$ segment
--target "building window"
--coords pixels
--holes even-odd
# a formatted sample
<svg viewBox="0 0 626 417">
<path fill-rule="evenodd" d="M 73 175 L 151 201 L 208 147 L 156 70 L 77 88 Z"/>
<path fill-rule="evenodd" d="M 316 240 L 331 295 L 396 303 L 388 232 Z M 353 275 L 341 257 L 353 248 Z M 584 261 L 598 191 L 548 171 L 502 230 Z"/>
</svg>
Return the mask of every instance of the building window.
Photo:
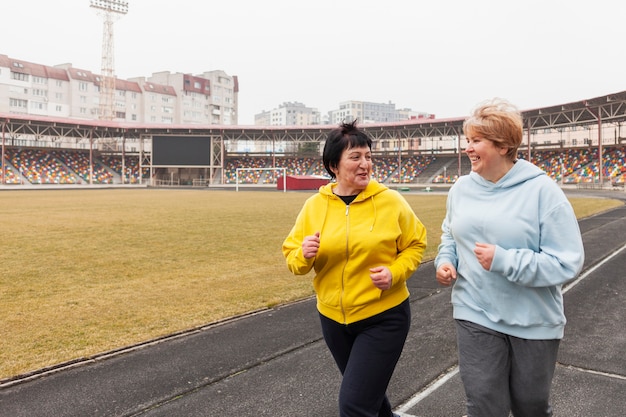
<svg viewBox="0 0 626 417">
<path fill-rule="evenodd" d="M 30 105 L 31 109 L 38 110 L 47 110 L 47 107 L 46 103 L 40 102 L 31 101 Z"/>
<path fill-rule="evenodd" d="M 27 100 L 22 99 L 18 99 L 10 98 L 10 107 L 13 107 L 26 109 L 27 107 Z"/>
<path fill-rule="evenodd" d="M 26 74 L 15 72 L 11 72 L 11 79 L 22 81 L 29 81 L 29 77 L 28 74 Z"/>
</svg>

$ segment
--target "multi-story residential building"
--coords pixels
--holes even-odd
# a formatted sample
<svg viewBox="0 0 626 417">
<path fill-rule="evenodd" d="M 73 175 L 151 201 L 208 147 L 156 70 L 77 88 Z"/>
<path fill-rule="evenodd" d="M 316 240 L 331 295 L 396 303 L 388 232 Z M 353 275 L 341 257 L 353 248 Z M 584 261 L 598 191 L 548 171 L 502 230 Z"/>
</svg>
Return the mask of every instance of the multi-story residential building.
<svg viewBox="0 0 626 417">
<path fill-rule="evenodd" d="M 212 89 L 211 94 L 211 99 L 209 104 L 210 124 L 238 125 L 238 94 L 239 88 L 237 76 L 229 76 L 223 70 L 206 71 L 198 76 L 203 78 L 209 80 Z"/>
<path fill-rule="evenodd" d="M 303 104 L 298 102 L 286 102 L 271 111 L 266 111 L 255 115 L 255 125 L 277 126 L 310 125 L 319 125 L 321 120 L 320 113 L 317 109 L 307 107 Z"/>
<path fill-rule="evenodd" d="M 400 109 L 397 110 L 400 122 L 402 120 L 427 119 L 435 119 L 435 115 L 430 113 L 415 111 L 408 108 Z"/>
<path fill-rule="evenodd" d="M 141 117 L 142 113 L 145 113 L 144 96 L 141 87 L 138 83 L 128 80 L 124 80 L 116 79 L 115 85 L 114 106 L 115 104 L 114 114 L 115 118 L 131 122 L 137 122 L 141 120 L 146 121 L 147 119 Z"/>
<path fill-rule="evenodd" d="M 329 119 L 332 124 L 338 124 L 344 121 L 351 121 L 356 119 L 361 123 L 392 122 L 400 120 L 399 115 L 394 103 L 379 103 L 360 101 L 347 101 L 339 103 L 339 109 L 329 111 Z"/>
<path fill-rule="evenodd" d="M 131 79 L 137 83 L 142 94 L 141 120 L 146 123 L 169 124 L 180 123 L 177 112 L 179 100 L 175 88 L 170 85 L 147 81 L 144 77 Z"/>
<path fill-rule="evenodd" d="M 69 100 L 70 92 L 69 76 L 66 71 L 54 68 L 12 59 L 5 55 L 0 55 L 0 112 L 8 112 L 40 115 L 45 116 L 49 115 L 63 117 L 68 117 L 70 110 Z"/>
<path fill-rule="evenodd" d="M 391 102 L 387 103 L 379 103 L 359 101 L 347 101 L 339 103 L 339 109 L 328 112 L 329 121 L 333 124 L 338 124 L 344 121 L 351 121 L 356 119 L 361 123 L 370 123 L 395 122 L 404 120 L 419 119 L 423 118 L 434 119 L 435 115 L 429 113 L 416 111 L 408 108 L 396 109 L 395 104 Z"/>
<path fill-rule="evenodd" d="M 67 89 L 64 93 L 63 83 L 55 82 L 55 87 L 60 87 L 61 91 L 55 91 L 51 88 L 49 95 L 54 94 L 54 100 L 49 100 L 54 109 L 49 108 L 46 115 L 50 116 L 86 119 L 99 119 L 100 87 L 102 81 L 100 76 L 89 71 L 75 68 L 68 64 L 63 64 L 52 68 L 67 75 Z M 119 79 L 115 79 L 114 104 L 114 120 L 139 122 L 145 120 L 141 118 L 142 99 L 141 90 L 136 82 Z M 65 107 L 69 111 L 59 114 Z"/>
<path fill-rule="evenodd" d="M 132 122 L 170 124 L 236 124 L 238 120 L 238 76 L 230 76 L 220 70 L 196 75 L 164 72 L 156 73 L 148 78 L 142 77 L 126 80 L 116 78 L 114 96 L 114 120 Z M 102 81 L 100 75 L 65 64 L 52 67 L 19 60 L 0 54 L 0 112 L 29 114 L 54 117 L 64 117 L 84 119 L 98 119 L 100 114 L 100 86 Z"/>
<path fill-rule="evenodd" d="M 211 89 L 209 80 L 199 77 L 181 73 L 159 72 L 149 76 L 147 85 L 144 78 L 141 82 L 151 91 L 160 90 L 156 83 L 162 86 L 171 86 L 173 94 L 178 97 L 177 104 L 177 108 L 173 110 L 178 118 L 183 124 L 206 123 L 210 120 L 209 113 L 209 105 L 211 101 Z"/>
<path fill-rule="evenodd" d="M 255 114 L 254 119 L 254 123 L 255 125 L 266 126 L 270 126 L 271 124 L 271 111 L 262 111 L 261 113 Z"/>
</svg>

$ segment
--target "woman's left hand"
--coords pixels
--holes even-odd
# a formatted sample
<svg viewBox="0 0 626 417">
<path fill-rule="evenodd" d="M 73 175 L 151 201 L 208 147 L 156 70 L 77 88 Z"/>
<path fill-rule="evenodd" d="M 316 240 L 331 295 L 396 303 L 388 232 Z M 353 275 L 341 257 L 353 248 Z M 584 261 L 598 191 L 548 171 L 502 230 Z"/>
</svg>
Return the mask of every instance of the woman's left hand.
<svg viewBox="0 0 626 417">
<path fill-rule="evenodd" d="M 476 243 L 474 250 L 474 252 L 478 261 L 483 268 L 488 271 L 490 270 L 495 252 L 495 245 L 491 244 L 481 243 Z"/>
<path fill-rule="evenodd" d="M 372 282 L 378 289 L 383 290 L 387 290 L 391 288 L 392 284 L 392 276 L 391 272 L 388 267 L 382 266 L 370 268 L 370 275 Z"/>
</svg>

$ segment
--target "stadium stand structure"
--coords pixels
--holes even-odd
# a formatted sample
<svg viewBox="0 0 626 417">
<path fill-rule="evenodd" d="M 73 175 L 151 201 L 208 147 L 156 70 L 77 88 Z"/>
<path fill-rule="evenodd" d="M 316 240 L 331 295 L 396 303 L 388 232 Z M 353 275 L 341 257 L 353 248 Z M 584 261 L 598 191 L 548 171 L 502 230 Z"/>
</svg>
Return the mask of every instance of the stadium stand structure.
<svg viewBox="0 0 626 417">
<path fill-rule="evenodd" d="M 48 149 L 14 148 L 7 147 L 4 154 L 5 158 L 4 164 L 5 168 L 5 185 L 32 185 L 55 184 L 61 185 L 78 184 L 87 184 L 91 175 L 94 184 L 121 184 L 122 169 L 121 158 L 118 156 L 104 155 L 90 163 L 87 151 Z M 127 162 L 126 175 L 132 185 L 139 182 L 138 161 L 136 157 L 130 157 Z M 92 165 L 94 172 L 89 172 Z"/>
<path fill-rule="evenodd" d="M 59 119 L 29 115 L 0 113 L 2 149 L 0 185 L 112 185 L 116 184 L 221 186 L 235 184 L 236 168 L 285 168 L 287 175 L 327 176 L 318 154 L 332 125 L 298 127 L 262 126 L 218 126 L 137 124 L 124 122 Z M 555 180 L 563 184 L 591 185 L 601 187 L 623 187 L 625 174 L 626 140 L 621 134 L 621 125 L 626 119 L 626 91 L 591 99 L 522 112 L 525 125 L 525 140 L 520 150 L 520 157 L 530 159 Z M 458 177 L 470 171 L 469 161 L 462 154 L 462 118 L 450 119 L 420 119 L 391 123 L 362 125 L 363 129 L 373 138 L 374 178 L 391 186 L 453 184 Z M 170 137 L 198 145 L 196 138 L 205 138 L 207 143 L 199 145 L 208 153 L 199 164 L 169 162 L 165 165 L 158 165 L 152 138 Z M 277 170 L 246 170 L 240 183 L 261 186 L 276 186 Z M 276 142 L 293 144 L 291 151 L 245 153 L 237 152 L 239 142 L 266 144 L 265 149 L 273 149 Z M 536 138 L 547 132 L 561 132 L 568 130 L 587 136 L 566 144 L 564 140 L 540 142 Z M 606 125 L 615 133 L 612 138 L 606 136 Z"/>
<path fill-rule="evenodd" d="M 5 185 L 78 184 L 87 184 L 90 173 L 87 152 L 67 150 L 17 149 L 7 148 L 5 152 Z M 422 185 L 429 184 L 453 184 L 458 177 L 457 171 L 458 157 L 454 155 L 440 155 L 436 157 L 429 156 L 408 158 L 399 168 L 397 160 L 386 157 L 374 160 L 374 178 L 386 184 Z M 581 149 L 565 149 L 561 151 L 551 150 L 537 151 L 531 160 L 556 181 L 565 184 L 591 184 L 597 181 L 599 169 L 597 158 L 597 150 Z M 606 148 L 603 170 L 604 176 L 613 188 L 623 186 L 626 175 L 626 146 Z M 94 162 L 93 184 L 121 184 L 121 161 L 119 156 L 103 155 L 96 158 Z M 237 167 L 266 168 L 273 167 L 271 158 L 261 157 L 253 157 L 226 159 L 225 184 L 235 184 L 235 171 Z M 287 168 L 287 175 L 310 176 L 328 176 L 325 171 L 321 171 L 319 161 L 312 158 L 291 158 L 287 167 L 279 163 L 274 166 Z M 275 171 L 243 171 L 240 175 L 240 183 L 251 185 L 277 185 L 278 176 Z M 129 156 L 126 169 L 126 178 L 130 178 L 129 184 L 139 184 L 138 158 Z M 471 167 L 466 158 L 461 157 L 461 175 L 469 174 Z"/>
</svg>

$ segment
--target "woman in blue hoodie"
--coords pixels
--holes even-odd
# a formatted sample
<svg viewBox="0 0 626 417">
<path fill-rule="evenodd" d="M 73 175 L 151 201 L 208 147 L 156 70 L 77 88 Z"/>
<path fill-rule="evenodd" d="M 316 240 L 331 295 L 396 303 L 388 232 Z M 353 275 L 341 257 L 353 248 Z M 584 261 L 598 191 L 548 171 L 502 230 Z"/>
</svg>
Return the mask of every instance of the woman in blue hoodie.
<svg viewBox="0 0 626 417">
<path fill-rule="evenodd" d="M 517 108 L 504 100 L 495 99 L 478 106 L 464 123 L 463 130 L 467 140 L 465 152 L 471 161 L 472 172 L 458 180 L 449 192 L 439 251 L 435 261 L 437 282 L 446 286 L 453 285 L 452 293 L 453 315 L 456 323 L 460 373 L 466 393 L 468 417 L 507 417 L 512 410 L 514 417 L 536 417 L 551 416 L 550 391 L 560 340 L 563 336 L 565 320 L 561 288 L 563 284 L 575 278 L 582 268 L 584 257 L 582 240 L 576 217 L 569 202 L 557 184 L 535 165 L 516 156 L 523 137 L 523 124 L 521 115 Z"/>
</svg>

